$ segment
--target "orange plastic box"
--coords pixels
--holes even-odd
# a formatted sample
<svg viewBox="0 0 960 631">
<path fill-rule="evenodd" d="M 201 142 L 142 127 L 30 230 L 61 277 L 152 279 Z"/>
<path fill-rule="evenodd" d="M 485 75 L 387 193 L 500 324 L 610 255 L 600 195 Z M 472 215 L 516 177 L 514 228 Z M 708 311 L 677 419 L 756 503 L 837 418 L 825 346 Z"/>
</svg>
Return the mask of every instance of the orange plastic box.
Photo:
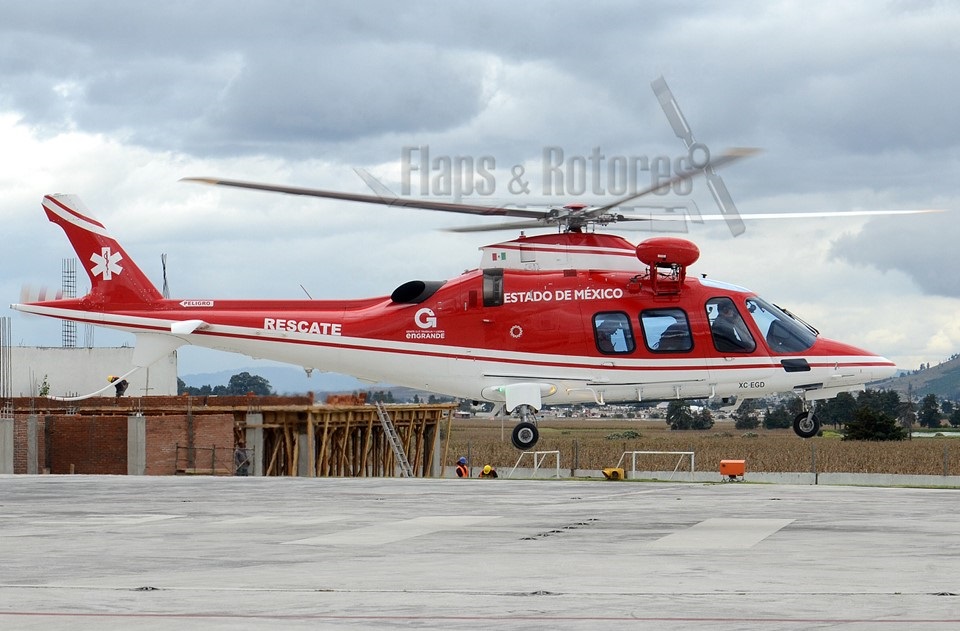
<svg viewBox="0 0 960 631">
<path fill-rule="evenodd" d="M 745 460 L 721 460 L 720 465 L 720 474 L 731 478 L 735 478 L 738 476 L 744 476 L 745 472 Z"/>
</svg>

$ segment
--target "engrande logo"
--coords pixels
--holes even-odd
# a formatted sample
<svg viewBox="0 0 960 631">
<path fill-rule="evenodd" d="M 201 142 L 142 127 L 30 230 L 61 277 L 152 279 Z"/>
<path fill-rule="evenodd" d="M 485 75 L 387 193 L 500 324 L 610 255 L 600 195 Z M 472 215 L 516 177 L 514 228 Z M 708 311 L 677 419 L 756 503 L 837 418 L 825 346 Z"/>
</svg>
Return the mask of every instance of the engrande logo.
<svg viewBox="0 0 960 631">
<path fill-rule="evenodd" d="M 414 317 L 414 321 L 417 327 L 424 329 L 436 328 L 437 324 L 437 319 L 434 312 L 428 308 L 422 308 L 416 312 Z"/>
</svg>

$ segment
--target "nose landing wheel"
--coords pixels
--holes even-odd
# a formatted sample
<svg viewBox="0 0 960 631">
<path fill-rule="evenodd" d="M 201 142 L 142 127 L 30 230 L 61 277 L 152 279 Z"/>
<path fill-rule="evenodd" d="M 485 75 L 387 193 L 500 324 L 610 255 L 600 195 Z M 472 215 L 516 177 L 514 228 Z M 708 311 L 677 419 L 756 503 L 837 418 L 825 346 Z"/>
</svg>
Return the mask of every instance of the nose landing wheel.
<svg viewBox="0 0 960 631">
<path fill-rule="evenodd" d="M 511 441 L 514 447 L 519 450 L 526 451 L 534 447 L 539 438 L 539 433 L 537 427 L 531 422 L 521 422 L 514 427 L 511 437 Z"/>
<path fill-rule="evenodd" d="M 521 420 L 514 428 L 511 435 L 511 442 L 516 449 L 523 451 L 527 451 L 533 448 L 539 440 L 539 432 L 535 424 L 535 411 L 530 405 L 521 405 L 517 411 Z"/>
</svg>

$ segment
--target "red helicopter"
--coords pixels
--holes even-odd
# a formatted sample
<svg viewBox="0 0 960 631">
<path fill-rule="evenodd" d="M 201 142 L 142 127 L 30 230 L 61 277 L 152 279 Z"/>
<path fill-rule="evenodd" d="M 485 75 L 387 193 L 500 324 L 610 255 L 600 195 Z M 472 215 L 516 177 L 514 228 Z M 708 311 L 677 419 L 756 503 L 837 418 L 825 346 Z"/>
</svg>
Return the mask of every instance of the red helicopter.
<svg viewBox="0 0 960 631">
<path fill-rule="evenodd" d="M 806 404 L 864 388 L 865 384 L 895 375 L 895 363 L 874 353 L 822 337 L 801 319 L 746 289 L 686 273 L 699 257 L 698 247 L 685 239 L 658 236 L 634 245 L 622 237 L 588 230 L 597 226 L 651 219 L 614 212 L 625 203 L 697 174 L 688 171 L 607 206 L 570 205 L 545 211 L 394 198 L 203 178 L 195 181 L 234 187 L 519 219 L 487 229 L 558 227 L 557 233 L 521 237 L 483 247 L 481 266 L 446 281 L 411 280 L 386 296 L 353 300 L 275 300 L 165 299 L 120 245 L 74 195 L 47 195 L 42 203 L 48 219 L 62 227 L 89 275 L 92 290 L 84 297 L 12 304 L 19 311 L 119 329 L 136 335 L 134 366 L 145 367 L 184 344 L 190 344 L 479 401 L 491 402 L 519 418 L 511 436 L 515 448 L 528 451 L 539 441 L 536 416 L 544 404 L 707 399 L 733 406 L 746 399 L 781 393 L 797 393 L 805 407 L 792 424 L 799 437 L 815 436 L 821 425 Z M 720 156 L 709 165 L 716 169 L 750 152 L 738 151 Z"/>
</svg>

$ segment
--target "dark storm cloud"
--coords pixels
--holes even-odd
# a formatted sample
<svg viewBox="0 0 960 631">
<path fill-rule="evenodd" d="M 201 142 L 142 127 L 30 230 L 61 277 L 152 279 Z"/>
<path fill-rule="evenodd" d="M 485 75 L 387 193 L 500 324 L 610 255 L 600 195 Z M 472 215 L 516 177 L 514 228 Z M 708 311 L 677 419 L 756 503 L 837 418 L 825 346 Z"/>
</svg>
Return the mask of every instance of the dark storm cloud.
<svg viewBox="0 0 960 631">
<path fill-rule="evenodd" d="M 67 4 L 60 14 L 42 10 L 50 6 L 41 2 L 36 11 L 14 8 L 7 16 L 1 70 L 4 106 L 22 112 L 27 123 L 53 131 L 75 126 L 91 132 L 120 133 L 133 142 L 154 148 L 180 150 L 202 155 L 226 152 L 278 152 L 379 134 L 444 130 L 473 118 L 482 106 L 481 93 L 484 70 L 479 60 L 426 42 L 381 39 L 384 4 L 346 13 L 340 5 L 289 3 L 211 3 L 164 5 L 101 4 L 100 20 L 89 19 L 93 3 Z"/>
<path fill-rule="evenodd" d="M 698 138 L 716 145 L 753 144 L 792 156 L 798 164 L 828 153 L 861 154 L 952 147 L 960 138 L 945 102 L 956 102 L 959 83 L 953 55 L 943 54 L 943 42 L 929 34 L 943 11 L 938 5 L 880 5 L 836 19 L 825 4 L 804 5 L 605 2 L 586 11 L 565 10 L 555 3 L 437 3 L 181 2 L 177 3 L 47 2 L 40 0 L 1 8 L 0 77 L 3 105 L 23 113 L 27 123 L 54 130 L 76 126 L 84 130 L 117 134 L 147 147 L 206 155 L 257 153 L 302 157 L 358 139 L 441 132 L 470 124 L 484 109 L 499 86 L 486 74 L 490 60 L 569 78 L 577 93 L 555 93 L 539 116 L 566 124 L 560 113 L 588 97 L 598 103 L 596 118 L 584 111 L 579 127 L 599 139 L 623 138 L 624 146 L 649 147 L 652 141 L 673 141 L 650 91 L 650 80 L 666 73 L 692 121 Z M 560 129 L 553 138 L 535 138 L 538 147 L 572 131 Z"/>
<path fill-rule="evenodd" d="M 432 45 L 400 44 L 389 47 L 374 43 L 343 44 L 334 46 L 314 47 L 299 45 L 285 47 L 281 54 L 246 57 L 237 76 L 225 90 L 215 111 L 208 114 L 209 123 L 224 134 L 244 134 L 248 140 L 266 147 L 275 142 L 295 144 L 309 138 L 332 142 L 379 134 L 441 131 L 475 117 L 482 106 L 481 97 L 482 65 L 455 52 L 443 54 Z"/>
<path fill-rule="evenodd" d="M 871 266 L 883 271 L 899 271 L 911 277 L 926 294 L 960 298 L 960 274 L 956 272 L 955 255 L 960 235 L 960 220 L 954 211 L 939 214 L 874 220 L 865 225 L 861 232 L 854 235 L 844 235 L 834 242 L 831 253 L 834 257 L 854 264 Z"/>
<path fill-rule="evenodd" d="M 359 163 L 397 159 L 401 144 L 428 142 L 454 130 L 452 152 L 494 152 L 498 146 L 526 147 L 528 159 L 554 143 L 584 153 L 599 144 L 609 151 L 650 154 L 682 150 L 651 95 L 650 80 L 665 74 L 698 138 L 716 150 L 733 145 L 763 146 L 765 154 L 740 175 L 754 195 L 831 192 L 852 188 L 879 190 L 906 201 L 923 194 L 924 182 L 911 175 L 923 167 L 935 182 L 950 178 L 943 159 L 929 160 L 931 152 L 948 157 L 960 141 L 960 128 L 946 104 L 960 101 L 960 72 L 955 65 L 957 12 L 936 2 L 856 5 L 745 3 L 734 4 L 604 2 L 580 12 L 553 3 L 343 2 L 178 2 L 174 3 L 38 2 L 8 3 L 0 11 L 0 102 L 42 133 L 74 128 L 113 136 L 153 149 L 205 156 L 257 154 L 297 159 L 329 157 Z"/>
</svg>

